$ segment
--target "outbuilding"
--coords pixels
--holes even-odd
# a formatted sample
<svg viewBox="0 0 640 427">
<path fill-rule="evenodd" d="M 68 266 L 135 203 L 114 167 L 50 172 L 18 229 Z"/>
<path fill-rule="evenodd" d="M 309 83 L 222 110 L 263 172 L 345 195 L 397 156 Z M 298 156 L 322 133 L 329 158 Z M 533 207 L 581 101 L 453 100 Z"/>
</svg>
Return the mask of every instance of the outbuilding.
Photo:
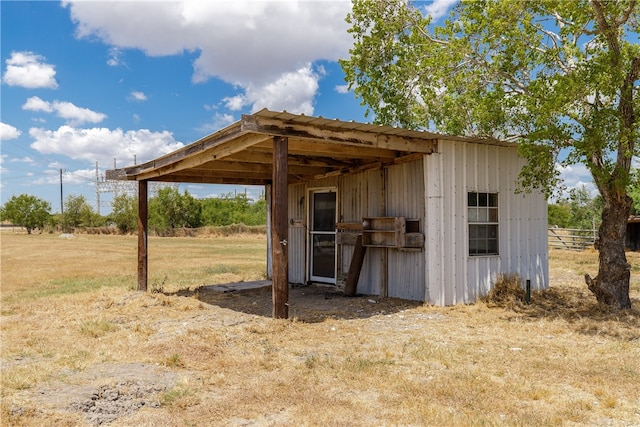
<svg viewBox="0 0 640 427">
<path fill-rule="evenodd" d="M 107 172 L 109 178 L 139 181 L 139 226 L 138 289 L 146 289 L 147 271 L 147 183 L 151 181 L 228 184 L 264 185 L 266 189 L 269 227 L 267 259 L 273 283 L 274 317 L 287 317 L 288 288 L 290 284 L 324 283 L 330 285 L 343 285 L 357 293 L 424 301 L 436 305 L 449 305 L 473 302 L 486 293 L 500 274 L 517 274 L 524 280 L 530 280 L 533 289 L 547 288 L 548 283 L 547 203 L 543 192 L 519 193 L 517 179 L 525 160 L 518 155 L 517 144 L 494 140 L 462 137 L 271 111 L 263 109 L 172 153 L 143 164 Z"/>
</svg>

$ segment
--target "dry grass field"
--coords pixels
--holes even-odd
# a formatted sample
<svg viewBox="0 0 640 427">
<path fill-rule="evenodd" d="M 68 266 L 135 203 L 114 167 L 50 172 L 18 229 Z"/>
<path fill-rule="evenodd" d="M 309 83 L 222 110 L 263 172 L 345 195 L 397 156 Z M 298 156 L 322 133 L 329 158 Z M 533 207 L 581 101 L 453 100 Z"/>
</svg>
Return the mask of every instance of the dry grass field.
<svg viewBox="0 0 640 427">
<path fill-rule="evenodd" d="M 404 301 L 371 297 L 345 298 L 327 289 L 296 287 L 290 292 L 290 320 L 272 320 L 270 293 L 220 294 L 198 290 L 202 284 L 263 279 L 265 268 L 265 237 L 248 235 L 222 238 L 150 238 L 150 293 L 135 292 L 136 236 L 77 235 L 69 240 L 56 235 L 29 235 L 1 232 L 1 425 L 6 426 L 100 425 L 119 426 L 198 426 L 221 425 L 255 426 L 504 425 L 588 425 L 625 426 L 640 425 L 640 253 L 631 253 L 633 310 L 618 312 L 598 306 L 582 281 L 584 272 L 596 273 L 596 252 L 551 251 L 551 289 L 534 295 L 531 306 L 513 301 L 441 308 Z"/>
</svg>

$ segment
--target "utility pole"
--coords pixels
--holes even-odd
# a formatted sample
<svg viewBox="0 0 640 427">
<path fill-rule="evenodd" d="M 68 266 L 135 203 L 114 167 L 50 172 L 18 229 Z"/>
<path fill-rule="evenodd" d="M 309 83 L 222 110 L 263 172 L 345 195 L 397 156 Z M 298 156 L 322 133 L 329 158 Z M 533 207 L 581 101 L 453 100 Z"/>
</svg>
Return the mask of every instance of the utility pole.
<svg viewBox="0 0 640 427">
<path fill-rule="evenodd" d="M 96 181 L 95 185 L 96 197 L 96 211 L 99 216 L 100 214 L 100 193 L 99 178 L 99 174 L 98 163 L 96 160 L 95 167 L 95 175 Z"/>
<path fill-rule="evenodd" d="M 61 167 L 59 172 L 60 174 L 60 196 L 61 210 L 61 214 L 64 214 L 63 197 L 63 181 L 62 176 L 63 178 L 63 171 Z"/>
</svg>

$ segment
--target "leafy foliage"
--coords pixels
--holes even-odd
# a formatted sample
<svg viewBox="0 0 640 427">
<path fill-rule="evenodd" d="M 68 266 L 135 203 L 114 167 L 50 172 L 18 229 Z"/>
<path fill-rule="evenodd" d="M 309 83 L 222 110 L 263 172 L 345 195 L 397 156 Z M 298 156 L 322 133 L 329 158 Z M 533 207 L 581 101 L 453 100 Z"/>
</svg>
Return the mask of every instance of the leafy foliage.
<svg viewBox="0 0 640 427">
<path fill-rule="evenodd" d="M 114 198 L 112 202 L 112 212 L 110 218 L 115 224 L 121 233 L 129 233 L 137 230 L 138 222 L 138 202 L 137 197 L 125 194 L 121 194 Z"/>
<path fill-rule="evenodd" d="M 640 28 L 640 3 L 635 0 L 604 1 L 600 0 L 580 1 L 471 0 L 460 2 L 442 26 L 433 26 L 430 17 L 422 14 L 419 4 L 400 0 L 354 0 L 352 11 L 347 18 L 354 41 L 350 59 L 340 61 L 350 86 L 374 115 L 375 122 L 450 133 L 520 142 L 520 153 L 529 160 L 519 177 L 523 189 L 542 188 L 548 196 L 557 188 L 559 173 L 556 165 L 562 152 L 562 165 L 585 163 L 602 197 L 603 211 L 598 242 L 600 253 L 599 275 L 592 280 L 587 274 L 587 283 L 600 302 L 620 308 L 630 308 L 629 289 L 629 268 L 624 251 L 626 222 L 633 204 L 628 192 L 632 159 L 640 154 L 640 98 L 637 84 L 640 77 L 640 45 L 637 41 Z"/>
<path fill-rule="evenodd" d="M 64 204 L 64 212 L 61 216 L 60 220 L 64 228 L 87 227 L 92 227 L 104 225 L 105 219 L 95 212 L 83 195 L 69 195 Z"/>
<path fill-rule="evenodd" d="M 266 202 L 263 196 L 254 202 L 243 193 L 235 194 L 227 193 L 218 198 L 211 198 L 202 200 L 202 219 L 204 224 L 214 226 L 221 226 L 233 224 L 261 225 L 266 223 Z"/>
<path fill-rule="evenodd" d="M 166 230 L 178 228 L 196 228 L 202 226 L 201 217 L 201 204 L 186 190 L 181 195 L 177 188 L 171 187 L 166 187 L 159 190 L 156 196 L 149 200 L 149 227 L 158 230 Z"/>
<path fill-rule="evenodd" d="M 186 190 L 181 194 L 176 188 L 166 188 L 159 191 L 157 195 L 149 200 L 149 226 L 161 233 L 176 228 L 194 228 L 202 226 L 226 226 L 234 224 L 243 224 L 249 226 L 266 224 L 266 202 L 263 195 L 255 202 L 244 193 L 235 194 L 227 193 L 218 198 L 196 199 Z M 137 228 L 138 205 L 137 197 L 124 194 L 114 199 L 110 218 L 122 233 L 134 232 Z"/>
<path fill-rule="evenodd" d="M 577 187 L 570 191 L 568 197 L 548 206 L 548 217 L 549 225 L 562 228 L 583 229 L 589 230 L 600 224 L 602 212 L 602 198 L 599 196 L 591 197 L 585 187 Z"/>
<path fill-rule="evenodd" d="M 15 224 L 26 228 L 28 234 L 31 234 L 32 230 L 36 228 L 43 228 L 51 216 L 51 207 L 49 203 L 32 195 L 24 194 L 17 196 L 12 196 L 4 205 L 0 210 L 0 217 L 3 221 L 8 220 Z"/>
<path fill-rule="evenodd" d="M 628 189 L 629 194 L 633 200 L 633 205 L 631 211 L 632 215 L 640 215 L 640 169 L 635 169 L 632 174 L 632 178 L 629 187 L 629 191 Z"/>
<path fill-rule="evenodd" d="M 634 85 L 640 73 L 640 46 L 629 39 L 637 36 L 639 4 L 632 1 L 602 2 L 513 1 L 507 2 L 495 0 L 461 2 L 443 26 L 431 26 L 431 18 L 422 14 L 419 8 L 403 0 L 377 1 L 356 0 L 348 19 L 355 42 L 350 59 L 341 61 L 348 82 L 379 123 L 435 130 L 449 133 L 522 141 L 521 152 L 532 161 L 521 177 L 526 188 L 537 186 L 552 192 L 558 177 L 554 164 L 561 149 L 568 155 L 566 163 L 585 162 L 604 198 L 624 196 L 632 156 L 638 155 L 639 125 L 633 111 L 638 109 L 639 100 Z"/>
</svg>

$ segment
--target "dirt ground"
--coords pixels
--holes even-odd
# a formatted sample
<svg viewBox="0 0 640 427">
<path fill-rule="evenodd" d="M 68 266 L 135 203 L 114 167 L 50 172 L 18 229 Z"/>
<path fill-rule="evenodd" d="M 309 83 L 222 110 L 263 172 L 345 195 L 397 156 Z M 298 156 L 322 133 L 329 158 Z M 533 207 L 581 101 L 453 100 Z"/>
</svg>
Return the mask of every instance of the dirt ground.
<svg viewBox="0 0 640 427">
<path fill-rule="evenodd" d="M 2 425 L 12 425 L 11 419 L 22 425 L 18 420 L 25 415 L 26 424 L 30 426 L 29 416 L 41 411 L 66 415 L 57 421 L 67 424 L 75 418 L 79 423 L 98 426 L 111 424 L 117 421 L 116 425 L 139 425 L 133 416 L 143 408 L 159 408 L 162 403 L 162 394 L 174 389 L 182 383 L 199 381 L 198 373 L 183 369 L 178 373 L 166 366 L 148 363 L 99 363 L 82 370 L 70 369 L 64 375 L 64 381 L 55 381 L 23 393 L 21 398 L 27 405 L 12 405 L 8 415 L 11 420 L 4 420 Z M 194 316 L 187 315 L 179 319 L 156 319 L 146 327 L 157 332 L 147 338 L 147 345 L 167 343 L 201 325 L 229 328 L 244 324 L 266 321 L 271 317 L 272 305 L 270 288 L 261 290 L 237 293 L 223 293 L 200 290 L 161 294 L 128 293 L 120 296 L 118 301 L 105 296 L 94 303 L 97 308 L 123 307 L 132 305 L 141 307 L 174 305 L 173 299 L 179 298 L 184 312 L 197 307 L 201 314 Z M 311 285 L 303 287 L 297 286 L 290 289 L 289 317 L 295 322 L 314 323 L 332 320 L 376 318 L 376 326 L 382 329 L 397 329 L 397 317 L 391 317 L 409 309 L 421 306 L 420 302 L 360 295 L 346 298 L 337 288 Z M 277 417 L 269 420 L 255 421 L 236 419 L 232 425 L 280 425 Z M 20 358 L 8 363 L 2 361 L 2 369 L 21 364 Z M 131 319 L 115 318 L 116 322 L 125 323 Z M 431 320 L 442 316 L 437 315 L 424 315 Z M 12 319 L 4 317 L 3 323 Z M 154 420 L 150 425 L 156 425 Z"/>
<path fill-rule="evenodd" d="M 271 290 L 236 293 L 209 292 L 204 288 L 142 293 L 125 289 L 107 289 L 99 292 L 52 298 L 45 307 L 30 306 L 23 312 L 5 312 L 0 320 L 3 333 L 9 325 L 23 324 L 24 349 L 5 350 L 0 365 L 3 384 L 10 385 L 12 393 L 3 395 L 1 425 L 175 426 L 190 425 L 278 426 L 283 425 L 598 425 L 625 426 L 640 425 L 640 396 L 634 393 L 640 368 L 640 274 L 636 267 L 632 276 L 634 310 L 622 314 L 598 306 L 580 281 L 580 260 L 568 268 L 557 263 L 550 270 L 552 289 L 533 295 L 533 305 L 516 302 L 493 306 L 487 303 L 441 308 L 410 301 L 372 296 L 345 297 L 335 287 L 295 286 L 289 292 L 289 320 L 272 320 Z M 588 365 L 601 359 L 613 360 L 614 388 L 604 380 L 611 373 Z"/>
</svg>

